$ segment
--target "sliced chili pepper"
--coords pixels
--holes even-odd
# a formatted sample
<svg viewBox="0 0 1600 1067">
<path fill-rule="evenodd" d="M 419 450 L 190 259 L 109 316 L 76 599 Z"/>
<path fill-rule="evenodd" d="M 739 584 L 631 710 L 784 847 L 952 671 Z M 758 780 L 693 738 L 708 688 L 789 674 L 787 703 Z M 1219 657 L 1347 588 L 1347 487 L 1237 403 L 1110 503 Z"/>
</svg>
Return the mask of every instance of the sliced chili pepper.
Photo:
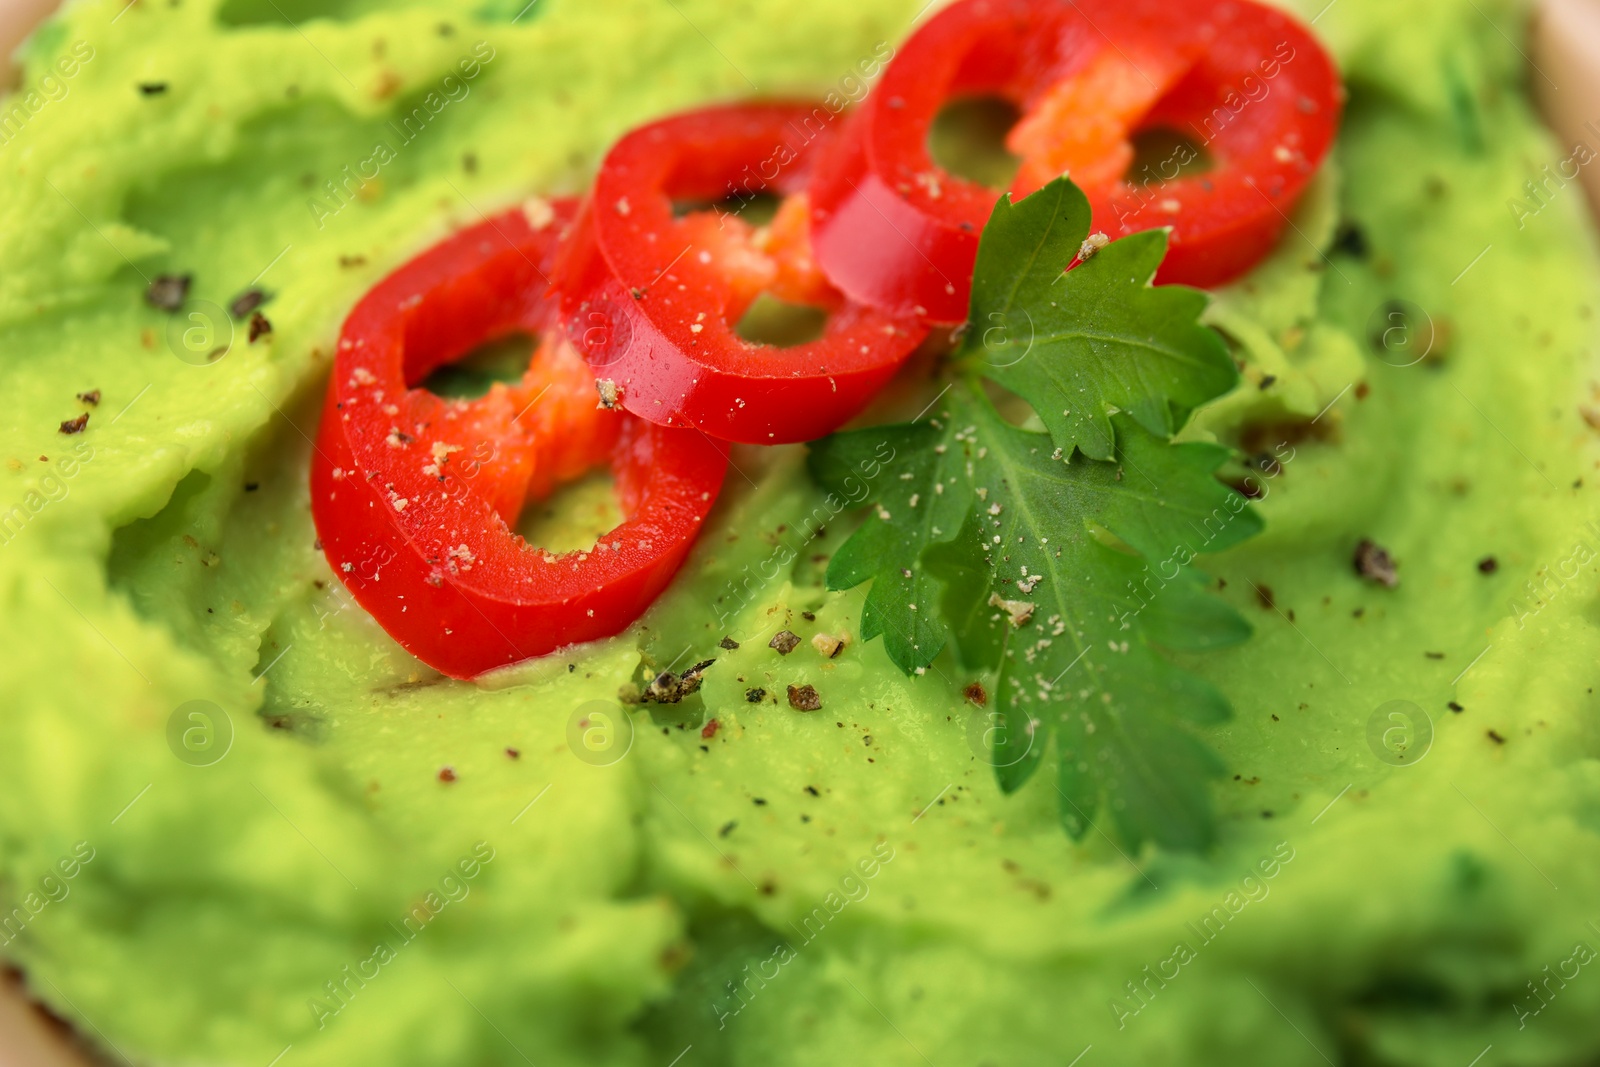
<svg viewBox="0 0 1600 1067">
<path fill-rule="evenodd" d="M 1248 0 L 1075 0 L 962 0 L 938 14 L 907 41 L 837 143 L 820 159 L 811 192 L 814 254 L 832 283 L 860 302 L 946 324 L 965 320 L 979 236 L 999 192 L 952 175 L 935 164 L 927 147 L 928 134 L 942 106 L 965 95 L 995 95 L 1011 101 L 1024 113 L 1006 143 L 1022 160 L 1011 192 L 1023 197 L 1064 171 L 1076 179 L 1097 207 L 1095 226 L 1118 235 L 1159 226 L 1173 226 L 1172 251 L 1157 280 L 1210 286 L 1235 276 L 1258 261 L 1277 239 L 1291 207 L 1327 151 L 1339 113 L 1339 81 L 1330 61 L 1308 32 L 1286 16 Z M 1200 132 L 1216 168 L 1204 176 L 1138 186 L 1125 181 L 1136 133 L 1167 125 Z M 1204 122 L 1224 100 L 1245 99 L 1252 81 L 1271 90 L 1247 112 L 1234 107 L 1218 136 L 1206 135 Z"/>
<path fill-rule="evenodd" d="M 1141 129 L 1165 128 L 1185 134 L 1211 157 L 1211 170 L 1189 176 L 1171 177 L 1192 150 L 1182 145 L 1156 164 L 1156 173 L 1085 185 L 1094 213 L 1094 225 L 1114 238 L 1166 225 L 1172 228 L 1168 253 L 1156 281 L 1213 287 L 1238 278 L 1266 257 L 1281 237 L 1296 203 L 1325 159 L 1337 134 L 1345 93 L 1334 61 L 1307 28 L 1286 13 L 1248 0 L 1217 2 L 1209 17 L 1210 39 L 1187 74 L 1147 112 L 1125 123 L 1124 140 Z"/>
<path fill-rule="evenodd" d="M 966 95 L 997 95 L 1024 107 L 1041 88 L 1061 76 L 1064 59 L 1089 52 L 1093 30 L 1058 0 L 961 0 L 935 16 L 907 40 L 835 145 L 820 159 L 811 190 L 812 232 L 816 258 L 831 281 L 856 300 L 894 313 L 916 315 L 941 324 L 965 321 L 979 237 L 999 195 L 996 190 L 953 176 L 934 163 L 927 145 L 930 128 L 944 104 Z"/>
<path fill-rule="evenodd" d="M 576 205 L 540 203 L 495 217 L 449 238 L 390 275 L 360 302 L 344 324 L 310 474 L 313 514 L 324 551 L 342 581 L 391 636 L 420 659 L 448 675 L 464 678 L 568 645 L 617 633 L 641 614 L 676 572 L 717 496 L 726 466 L 726 455 L 700 433 L 668 429 L 597 405 L 594 376 L 555 331 L 555 304 L 545 294 L 560 237 L 570 226 Z M 511 526 L 525 502 L 601 464 L 610 467 L 625 520 L 587 551 L 555 553 L 528 544 Z M 525 378 L 470 401 L 444 399 L 416 386 L 431 372 L 490 340 L 520 332 L 541 338 Z"/>
<path fill-rule="evenodd" d="M 615 384 L 625 409 L 661 425 L 694 427 L 720 440 L 767 444 L 810 440 L 832 432 L 860 410 L 925 338 L 926 327 L 909 315 L 890 315 L 850 302 L 831 287 L 812 262 L 803 199 L 811 159 L 837 120 L 823 105 L 763 104 L 711 108 L 672 117 L 629 133 L 606 156 L 558 279 L 569 333 L 598 375 Z M 761 292 L 827 310 L 829 317 L 821 339 L 785 348 L 748 343 L 735 333 L 736 324 Z M 771 226 L 757 230 L 732 214 L 700 209 L 675 218 L 674 202 L 713 202 L 759 192 L 787 196 Z"/>
</svg>

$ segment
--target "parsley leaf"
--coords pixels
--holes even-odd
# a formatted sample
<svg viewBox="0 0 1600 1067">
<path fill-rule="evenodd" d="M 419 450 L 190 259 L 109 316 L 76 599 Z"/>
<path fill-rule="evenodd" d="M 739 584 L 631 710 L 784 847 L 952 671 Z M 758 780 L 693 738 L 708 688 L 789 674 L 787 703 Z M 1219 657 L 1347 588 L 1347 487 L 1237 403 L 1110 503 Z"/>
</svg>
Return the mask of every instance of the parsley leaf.
<svg viewBox="0 0 1600 1067">
<path fill-rule="evenodd" d="M 1194 408 L 1229 391 L 1237 381 L 1237 370 L 1219 336 L 1198 321 L 1209 299 L 1199 291 L 1173 286 L 1149 286 L 1166 251 L 1164 231 L 1141 232 L 1104 247 L 1078 269 L 1061 273 L 1079 254 L 1089 230 L 1091 211 L 1086 197 L 1070 181 L 1058 180 L 1017 204 L 1002 196 L 984 230 L 974 276 L 969 333 L 960 354 L 984 360 L 983 374 L 1028 399 L 1062 450 L 1078 448 L 1094 459 L 1111 460 L 1114 450 L 1111 413 L 1126 410 L 1150 432 L 1169 436 L 1179 430 Z"/>
<path fill-rule="evenodd" d="M 1115 421 L 1120 446 L 1115 465 L 1080 456 L 1055 460 L 1051 438 L 1011 427 L 980 397 L 968 402 L 963 447 L 974 460 L 976 505 L 955 540 L 936 544 L 926 553 L 929 570 L 946 585 L 946 616 L 964 621 L 957 644 L 960 658 L 969 667 L 995 671 L 994 761 L 1001 786 L 1015 792 L 1037 769 L 1053 736 L 1060 765 L 1061 819 L 1073 838 L 1084 836 L 1092 813 L 1105 801 L 1123 839 L 1135 848 L 1146 838 L 1172 848 L 1203 848 L 1210 842 L 1211 820 L 1206 780 L 1222 772 L 1220 762 L 1183 726 L 1212 724 L 1228 717 L 1228 704 L 1211 686 L 1174 666 L 1157 652 L 1157 645 L 1186 650 L 1237 643 L 1250 629 L 1188 565 L 1199 552 L 1229 547 L 1260 531 L 1260 523 L 1241 497 L 1212 477 L 1227 452 L 1209 444 L 1170 445 L 1120 415 Z"/>
<path fill-rule="evenodd" d="M 1164 247 L 1164 235 L 1141 234 L 1110 245 L 1063 277 L 1088 224 L 1082 197 L 1064 178 L 1015 206 L 1003 199 L 982 241 L 972 308 L 999 315 L 987 340 L 974 329 L 957 356 L 958 377 L 927 421 L 840 433 L 812 445 L 810 468 L 821 485 L 859 500 L 871 494 L 873 511 L 830 562 L 827 583 L 836 590 L 871 582 L 862 621 L 864 640 L 882 636 L 891 659 L 907 673 L 926 667 L 950 644 L 964 666 L 996 675 L 993 709 L 996 777 L 1007 792 L 1021 788 L 1040 767 L 1053 739 L 1062 824 L 1075 839 L 1087 834 L 1096 811 L 1106 810 L 1130 848 L 1148 840 L 1175 849 L 1204 849 L 1214 836 L 1208 781 L 1222 772 L 1221 762 L 1189 728 L 1226 719 L 1229 705 L 1210 685 L 1170 663 L 1159 650 L 1197 651 L 1243 642 L 1250 629 L 1191 566 L 1197 554 L 1229 548 L 1261 530 L 1245 499 L 1214 478 L 1227 450 L 1207 444 L 1172 444 L 1168 439 L 1194 407 L 1229 389 L 1236 376 L 1217 338 L 1198 323 L 1203 294 L 1148 286 Z M 986 396 L 980 375 L 1008 385 L 1032 405 L 1047 433 L 1012 426 Z M 1046 417 L 1067 390 L 1095 398 L 1080 417 Z M 1031 342 L 1021 345 L 1011 324 L 1032 323 Z"/>
<path fill-rule="evenodd" d="M 956 536 L 971 505 L 957 456 L 943 446 L 943 432 L 926 422 L 835 435 L 813 449 L 809 462 L 818 482 L 858 500 L 861 487 L 857 474 L 878 487 L 872 519 L 859 528 L 830 560 L 826 578 L 831 589 L 847 589 L 872 580 L 861 619 L 863 641 L 882 636 L 891 659 L 906 672 L 931 664 L 946 644 L 949 629 L 938 613 L 940 586 L 925 570 L 920 557 L 926 545 Z"/>
</svg>

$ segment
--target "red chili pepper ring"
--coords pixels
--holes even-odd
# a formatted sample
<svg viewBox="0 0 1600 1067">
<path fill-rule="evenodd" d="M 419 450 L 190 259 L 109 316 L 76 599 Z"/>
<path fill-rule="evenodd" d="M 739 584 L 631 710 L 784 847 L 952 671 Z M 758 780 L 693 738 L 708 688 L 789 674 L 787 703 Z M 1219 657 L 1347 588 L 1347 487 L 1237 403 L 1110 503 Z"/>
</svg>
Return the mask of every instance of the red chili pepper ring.
<svg viewBox="0 0 1600 1067">
<path fill-rule="evenodd" d="M 568 645 L 617 633 L 641 614 L 675 574 L 718 495 L 727 460 L 719 447 L 694 431 L 673 430 L 596 406 L 594 377 L 550 329 L 554 316 L 545 281 L 574 205 L 537 202 L 528 210 L 496 216 L 439 244 L 386 278 L 356 306 L 343 328 L 311 472 L 312 510 L 324 551 L 342 581 L 391 636 L 425 663 L 460 679 Z M 609 465 L 625 520 L 586 551 L 553 553 L 529 544 L 510 527 L 526 500 L 597 465 Z M 459 358 L 484 341 L 528 331 L 543 339 L 525 379 L 472 401 L 445 400 L 415 386 L 434 368 Z"/>
<path fill-rule="evenodd" d="M 912 316 L 891 315 L 851 302 L 833 289 L 810 261 L 805 190 L 812 155 L 831 135 L 832 113 L 817 104 L 760 104 L 713 108 L 668 118 L 629 133 L 606 156 L 558 278 L 567 329 L 591 366 L 613 385 L 627 411 L 662 425 L 694 427 L 719 440 L 766 444 L 806 441 L 826 435 L 860 411 L 926 336 L 926 328 Z M 761 292 L 825 309 L 830 315 L 821 339 L 785 348 L 749 343 L 736 334 L 735 325 Z M 754 228 L 736 216 L 703 209 L 676 216 L 675 202 L 716 202 L 737 187 L 750 188 L 788 196 L 770 227 Z"/>
</svg>

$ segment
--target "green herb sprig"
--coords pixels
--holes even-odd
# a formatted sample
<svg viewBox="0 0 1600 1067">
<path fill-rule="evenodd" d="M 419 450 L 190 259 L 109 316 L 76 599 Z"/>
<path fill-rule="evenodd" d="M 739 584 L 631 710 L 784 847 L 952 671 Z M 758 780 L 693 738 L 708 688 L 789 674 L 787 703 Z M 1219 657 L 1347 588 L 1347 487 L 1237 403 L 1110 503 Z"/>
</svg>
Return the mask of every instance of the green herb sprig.
<svg viewBox="0 0 1600 1067">
<path fill-rule="evenodd" d="M 1238 644 L 1251 630 L 1191 565 L 1198 555 L 1234 546 L 1262 529 L 1246 500 L 1214 477 L 1228 451 L 1215 445 L 1171 442 L 1195 408 L 1233 388 L 1239 375 L 1220 338 L 1198 321 L 1208 298 L 1195 290 L 1150 284 L 1167 248 L 1164 230 L 1087 244 L 1091 210 L 1084 195 L 1064 177 L 1017 203 L 1002 197 L 984 231 L 975 271 L 969 326 L 952 360 L 954 380 L 923 421 L 836 434 L 812 445 L 810 467 L 819 484 L 835 491 L 887 442 L 897 459 L 866 519 L 830 562 L 826 580 L 836 590 L 871 582 L 862 619 L 863 639 L 882 638 L 890 659 L 908 673 L 926 670 L 949 644 L 963 667 L 993 673 L 994 765 L 1003 790 L 1017 791 L 1036 773 L 1054 744 L 1062 824 L 1076 840 L 1106 811 L 1124 843 L 1200 851 L 1216 836 L 1209 784 L 1224 766 L 1192 729 L 1227 719 L 1230 705 L 1209 683 L 1173 665 L 1159 650 L 1196 651 Z M 985 379 L 1027 401 L 1044 432 L 1012 425 L 991 400 Z"/>
</svg>

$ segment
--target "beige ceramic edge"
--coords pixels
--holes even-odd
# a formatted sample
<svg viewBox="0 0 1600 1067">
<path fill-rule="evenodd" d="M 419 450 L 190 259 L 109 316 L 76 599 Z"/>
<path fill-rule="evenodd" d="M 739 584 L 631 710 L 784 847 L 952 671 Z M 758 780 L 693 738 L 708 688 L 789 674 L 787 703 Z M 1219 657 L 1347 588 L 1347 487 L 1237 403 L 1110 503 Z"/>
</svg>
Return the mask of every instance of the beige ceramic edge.
<svg viewBox="0 0 1600 1067">
<path fill-rule="evenodd" d="M 1530 79 L 1546 116 L 1563 144 L 1600 144 L 1600 0 L 1543 0 L 1535 17 L 1530 60 L 1541 74 Z M 0 980 L 0 1067 L 86 1067 L 90 1062 L 63 1031 L 24 997 L 15 974 Z M 34 24 L 57 6 L 60 0 L 0 0 L 0 57 L 9 57 Z M 1591 204 L 1600 212 L 1600 168 L 1585 169 L 1584 180 Z M 10 87 L 14 78 L 8 62 L 0 66 L 0 86 Z"/>
</svg>

